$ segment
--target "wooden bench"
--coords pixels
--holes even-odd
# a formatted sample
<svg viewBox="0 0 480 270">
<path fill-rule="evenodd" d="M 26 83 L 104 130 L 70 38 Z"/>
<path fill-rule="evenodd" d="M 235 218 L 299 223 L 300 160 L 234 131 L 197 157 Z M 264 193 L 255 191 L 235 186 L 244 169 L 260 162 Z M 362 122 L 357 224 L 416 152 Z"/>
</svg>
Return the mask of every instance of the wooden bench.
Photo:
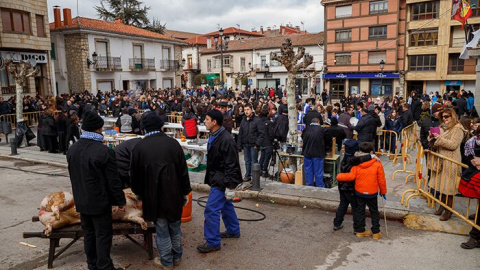
<svg viewBox="0 0 480 270">
<path fill-rule="evenodd" d="M 34 237 L 50 239 L 48 262 L 48 269 L 53 268 L 53 261 L 57 258 L 75 243 L 79 239 L 84 235 L 80 224 L 76 225 L 72 225 L 53 230 L 49 237 L 42 232 L 23 232 L 23 238 L 34 238 Z M 150 260 L 153 260 L 153 245 L 152 234 L 155 233 L 155 225 L 151 222 L 147 222 L 148 228 L 147 230 L 143 230 L 139 224 L 129 222 L 115 221 L 113 224 L 113 235 L 123 235 L 128 239 L 146 251 Z M 60 246 L 60 239 L 64 238 L 72 239 L 69 243 L 56 253 L 55 254 L 56 248 Z M 145 246 L 141 244 L 130 236 L 132 234 L 143 234 L 144 238 Z M 38 216 L 32 217 L 32 222 L 40 221 L 39 220 Z"/>
</svg>

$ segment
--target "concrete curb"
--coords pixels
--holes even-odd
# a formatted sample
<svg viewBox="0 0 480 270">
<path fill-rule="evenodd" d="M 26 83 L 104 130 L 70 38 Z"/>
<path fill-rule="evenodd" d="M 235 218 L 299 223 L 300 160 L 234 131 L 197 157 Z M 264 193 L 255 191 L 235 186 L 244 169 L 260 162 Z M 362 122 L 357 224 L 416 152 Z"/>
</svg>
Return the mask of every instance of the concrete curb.
<svg viewBox="0 0 480 270">
<path fill-rule="evenodd" d="M 322 210 L 330 212 L 336 212 L 339 202 L 325 199 L 320 199 L 297 196 L 278 194 L 259 191 L 253 191 L 247 190 L 245 191 L 236 191 L 236 196 L 243 199 L 250 199 L 274 203 L 284 205 L 301 207 L 305 207 Z M 386 207 L 385 210 L 387 218 L 391 220 L 403 220 L 407 215 L 411 214 L 422 215 L 422 213 L 418 213 L 407 209 L 403 210 L 399 209 Z M 191 183 L 192 189 L 198 192 L 207 193 L 210 191 L 210 187 L 205 184 L 195 183 Z M 383 219 L 383 207 L 380 207 L 380 213 Z"/>
<path fill-rule="evenodd" d="M 15 156 L 9 155 L 0 154 L 0 157 L 3 158 L 13 159 L 18 160 L 25 161 L 38 164 L 42 164 L 54 166 L 64 168 L 68 168 L 68 165 L 66 164 L 55 162 L 40 160 L 33 159 L 29 158 L 26 158 L 14 155 Z"/>
</svg>

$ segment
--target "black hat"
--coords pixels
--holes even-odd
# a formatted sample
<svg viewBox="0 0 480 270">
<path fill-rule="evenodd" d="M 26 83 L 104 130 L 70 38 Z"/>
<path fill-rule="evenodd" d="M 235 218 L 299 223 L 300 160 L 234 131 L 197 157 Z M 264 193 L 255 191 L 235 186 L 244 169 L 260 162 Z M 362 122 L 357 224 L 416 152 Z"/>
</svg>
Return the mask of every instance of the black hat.
<svg viewBox="0 0 480 270">
<path fill-rule="evenodd" d="M 345 153 L 352 156 L 356 153 L 355 152 L 359 151 L 359 145 L 357 140 L 353 139 L 349 139 L 344 142 L 345 148 Z"/>
<path fill-rule="evenodd" d="M 285 109 L 284 107 L 282 113 L 288 113 L 288 108 L 285 107 Z"/>
<path fill-rule="evenodd" d="M 88 111 L 84 113 L 82 122 L 83 120 L 82 129 L 85 131 L 87 131 L 91 132 L 99 129 L 103 127 L 104 123 L 104 121 L 99 115 L 92 111 Z"/>
<path fill-rule="evenodd" d="M 216 120 L 218 125 L 221 126 L 222 126 L 223 122 L 223 115 L 219 110 L 213 109 L 215 110 L 211 110 L 206 114 L 208 117 L 209 115 L 212 120 Z"/>
<path fill-rule="evenodd" d="M 160 131 L 161 129 L 164 125 L 164 121 L 154 112 L 149 112 L 142 115 L 141 122 L 142 129 L 143 129 L 147 132 L 156 131 Z"/>
<path fill-rule="evenodd" d="M 218 104 L 219 107 L 228 107 L 228 103 L 223 101 L 220 101 Z"/>
</svg>

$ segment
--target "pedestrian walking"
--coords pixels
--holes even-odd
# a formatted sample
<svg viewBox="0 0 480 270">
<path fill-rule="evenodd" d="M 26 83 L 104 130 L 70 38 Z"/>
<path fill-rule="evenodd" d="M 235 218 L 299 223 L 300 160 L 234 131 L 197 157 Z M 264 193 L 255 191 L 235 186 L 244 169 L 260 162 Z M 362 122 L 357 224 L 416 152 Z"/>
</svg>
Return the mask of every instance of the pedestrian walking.
<svg viewBox="0 0 480 270">
<path fill-rule="evenodd" d="M 88 270 L 103 269 L 115 269 L 120 270 L 123 268 L 114 268 L 110 255 L 113 234 L 112 221 L 112 206 L 118 206 L 120 211 L 125 211 L 126 200 L 119 175 L 114 151 L 103 144 L 102 128 L 104 124 L 103 119 L 94 112 L 90 111 L 84 114 L 82 127 L 84 131 L 79 140 L 70 147 L 67 154 L 68 167 L 76 209 L 80 213 L 82 230 L 84 235 L 84 251 L 87 257 Z"/>
<path fill-rule="evenodd" d="M 207 113 L 205 121 L 205 126 L 210 132 L 208 141 L 207 164 L 205 179 L 205 184 L 210 185 L 210 191 L 204 214 L 205 219 L 204 224 L 204 233 L 205 243 L 197 246 L 197 250 L 202 253 L 207 253 L 221 249 L 221 238 L 240 238 L 240 228 L 237 216 L 235 210 L 231 201 L 226 198 L 225 194 L 227 190 L 235 189 L 242 181 L 242 176 L 240 168 L 238 153 L 233 139 L 223 126 L 223 116 L 221 112 L 217 110 L 212 110 Z M 220 233 L 220 217 L 221 215 L 226 229 L 225 232 Z"/>
</svg>

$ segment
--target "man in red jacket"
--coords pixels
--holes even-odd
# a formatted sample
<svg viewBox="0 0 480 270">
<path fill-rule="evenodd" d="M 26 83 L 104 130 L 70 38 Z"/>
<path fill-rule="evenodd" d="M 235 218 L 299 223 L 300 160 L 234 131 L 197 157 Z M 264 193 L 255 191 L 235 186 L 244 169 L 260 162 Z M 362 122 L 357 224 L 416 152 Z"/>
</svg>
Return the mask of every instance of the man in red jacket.
<svg viewBox="0 0 480 270">
<path fill-rule="evenodd" d="M 357 237 L 367 237 L 371 236 L 373 231 L 373 239 L 376 240 L 380 239 L 382 235 L 380 231 L 380 220 L 378 208 L 378 202 L 377 198 L 378 192 L 385 200 L 387 191 L 384 168 L 378 159 L 373 159 L 352 168 L 350 173 L 340 173 L 337 177 L 338 181 L 355 181 L 355 194 L 357 202 L 357 213 L 358 224 L 357 228 L 354 228 Z M 369 142 L 363 142 L 359 144 L 361 153 L 357 153 L 356 156 L 367 155 L 373 153 L 373 143 Z M 371 215 L 372 231 L 365 231 L 365 207 L 368 206 Z"/>
</svg>

